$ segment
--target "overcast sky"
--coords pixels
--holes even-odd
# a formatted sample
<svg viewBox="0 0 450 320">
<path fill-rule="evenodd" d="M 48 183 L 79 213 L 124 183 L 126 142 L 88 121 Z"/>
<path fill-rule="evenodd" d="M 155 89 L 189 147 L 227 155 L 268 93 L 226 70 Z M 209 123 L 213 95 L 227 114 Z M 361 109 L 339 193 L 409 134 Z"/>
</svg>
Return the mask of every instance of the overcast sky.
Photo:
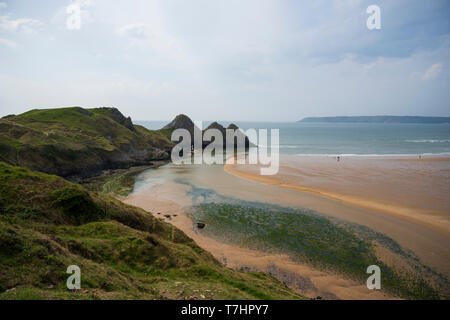
<svg viewBox="0 0 450 320">
<path fill-rule="evenodd" d="M 446 0 L 339 0 L 188 0 L 88 0 L 78 1 L 82 9 L 80 29 L 70 30 L 67 26 L 69 0 L 0 0 L 0 112 L 0 116 L 20 113 L 33 108 L 72 106 L 92 107 L 115 106 L 135 120 L 167 120 L 182 112 L 195 119 L 218 120 L 293 121 L 309 116 L 356 115 L 376 115 L 381 114 L 450 116 L 450 1 Z M 366 8 L 373 3 L 381 7 L 381 30 L 368 30 Z"/>
</svg>

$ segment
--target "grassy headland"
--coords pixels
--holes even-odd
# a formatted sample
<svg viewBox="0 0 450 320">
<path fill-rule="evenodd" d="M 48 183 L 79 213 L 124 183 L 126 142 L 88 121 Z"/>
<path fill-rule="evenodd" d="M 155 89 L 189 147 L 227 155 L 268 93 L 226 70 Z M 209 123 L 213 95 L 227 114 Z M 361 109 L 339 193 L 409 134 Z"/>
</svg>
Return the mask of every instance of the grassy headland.
<svg viewBox="0 0 450 320">
<path fill-rule="evenodd" d="M 121 298 L 146 299 L 295 299 L 302 298 L 271 276 L 263 273 L 239 272 L 224 267 L 208 253 L 199 247 L 181 231 L 140 209 L 126 205 L 111 197 L 88 191 L 79 185 L 67 181 L 59 177 L 31 171 L 27 169 L 8 165 L 0 162 L 0 299 L 117 299 Z M 66 268 L 73 263 L 81 268 L 81 290 L 73 293 L 66 288 Z"/>
<path fill-rule="evenodd" d="M 23 114 L 6 116 L 0 119 L 0 160 L 10 164 L 64 177 L 81 178 L 94 176 L 106 169 L 128 168 L 132 166 L 150 164 L 152 160 L 161 160 L 169 158 L 169 152 L 173 144 L 166 135 L 156 130 L 150 130 L 132 123 L 130 118 L 125 118 L 116 108 L 105 108 L 85 109 L 78 107 L 38 110 L 32 110 Z"/>
</svg>

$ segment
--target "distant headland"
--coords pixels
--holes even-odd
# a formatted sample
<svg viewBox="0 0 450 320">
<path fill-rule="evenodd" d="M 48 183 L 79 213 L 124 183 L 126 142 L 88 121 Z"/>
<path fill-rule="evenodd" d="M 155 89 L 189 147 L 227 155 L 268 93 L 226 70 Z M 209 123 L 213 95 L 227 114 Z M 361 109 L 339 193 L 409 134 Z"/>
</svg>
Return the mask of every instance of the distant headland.
<svg viewBox="0 0 450 320">
<path fill-rule="evenodd" d="M 306 122 L 315 123 L 319 122 L 328 123 L 410 123 L 433 124 L 439 124 L 450 123 L 450 117 L 438 117 L 416 116 L 400 116 L 382 115 L 377 116 L 347 116 L 325 117 L 308 117 L 303 119 L 297 122 Z"/>
</svg>

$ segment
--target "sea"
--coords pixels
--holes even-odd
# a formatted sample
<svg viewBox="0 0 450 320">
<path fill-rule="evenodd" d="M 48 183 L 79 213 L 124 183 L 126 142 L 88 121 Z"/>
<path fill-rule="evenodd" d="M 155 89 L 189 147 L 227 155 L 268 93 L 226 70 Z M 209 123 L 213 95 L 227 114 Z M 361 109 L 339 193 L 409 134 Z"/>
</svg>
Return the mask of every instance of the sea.
<svg viewBox="0 0 450 320">
<path fill-rule="evenodd" d="M 313 123 L 291 122 L 238 122 L 233 122 L 243 130 L 252 129 L 267 129 L 269 133 L 271 129 L 279 129 L 279 149 L 282 154 L 346 156 L 376 156 L 397 155 L 412 156 L 419 155 L 450 156 L 450 124 L 406 124 L 384 123 Z M 151 130 L 160 129 L 170 121 L 137 121 L 135 122 Z M 219 121 L 223 126 L 227 126 L 232 122 L 226 121 Z M 203 121 L 203 128 L 207 127 L 212 121 Z M 257 145 L 265 147 L 255 141 L 251 141 Z"/>
<path fill-rule="evenodd" d="M 419 271 L 420 275 L 430 274 L 432 268 L 445 275 L 440 285 L 448 288 L 449 252 L 449 239 L 422 226 L 421 222 L 414 224 L 401 216 L 425 216 L 430 213 L 430 224 L 438 218 L 444 229 L 449 213 L 449 186 L 450 162 L 445 159 L 450 157 L 450 124 L 325 123 L 233 122 L 242 129 L 279 129 L 280 167 L 275 180 L 259 180 L 257 167 L 239 165 L 234 172 L 224 169 L 223 164 L 181 164 L 169 163 L 157 169 L 146 170 L 137 176 L 133 191 L 128 198 L 127 203 L 140 206 L 149 211 L 172 214 L 171 221 L 196 240 L 210 238 L 223 243 L 270 253 L 282 252 L 295 261 L 318 261 L 323 258 L 331 269 L 337 267 L 341 257 L 355 257 L 359 251 L 352 249 L 336 258 L 334 248 L 355 248 L 357 244 L 346 242 L 350 239 L 373 241 L 394 253 L 409 252 L 404 258 L 413 257 L 426 265 L 428 271 Z M 214 242 L 206 248 L 227 264 L 236 256 L 245 257 L 233 248 L 226 252 Z M 368 264 L 358 257 L 352 261 L 345 258 L 343 266 L 360 270 L 364 275 Z M 150 129 L 160 129 L 170 121 L 142 121 L 138 123 Z M 255 266 L 261 270 L 269 270 L 274 261 L 264 259 Z M 403 161 L 401 155 L 412 156 L 424 155 L 420 161 Z M 376 210 L 380 205 L 390 209 L 391 213 L 381 214 Z M 200 230 L 195 227 L 195 222 L 205 223 L 206 227 Z M 251 259 L 242 258 L 242 265 L 250 265 Z M 285 188 L 281 186 L 300 186 L 303 193 L 294 188 Z M 219 121 L 224 127 L 231 122 Z M 248 175 L 238 176 L 236 170 Z M 439 158 L 430 162 L 424 158 Z M 412 265 L 408 260 L 404 260 L 405 265 Z M 391 155 L 396 161 L 386 159 Z M 278 268 L 283 269 L 286 265 L 281 264 Z M 205 121 L 203 129 L 210 123 Z M 345 236 L 339 232 L 346 230 Z M 334 155 L 343 155 L 339 159 Z"/>
</svg>

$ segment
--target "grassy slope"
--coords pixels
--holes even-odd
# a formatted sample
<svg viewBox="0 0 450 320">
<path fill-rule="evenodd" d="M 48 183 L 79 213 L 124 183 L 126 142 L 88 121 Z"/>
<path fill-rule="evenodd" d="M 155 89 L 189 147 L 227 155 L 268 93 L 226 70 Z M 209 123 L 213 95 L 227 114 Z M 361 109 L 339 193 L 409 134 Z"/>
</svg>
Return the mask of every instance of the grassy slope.
<svg viewBox="0 0 450 320">
<path fill-rule="evenodd" d="M 140 209 L 126 205 L 110 197 L 86 190 L 80 186 L 58 177 L 32 171 L 0 162 L 0 299 L 111 299 L 122 298 L 145 299 L 159 298 L 182 299 L 186 298 L 239 299 L 293 299 L 302 298 L 271 276 L 263 273 L 241 272 L 231 270 L 220 265 L 211 255 L 200 248 L 181 231 Z M 81 269 L 81 290 L 73 293 L 66 288 L 66 267 L 76 263 Z"/>
<path fill-rule="evenodd" d="M 37 110 L 33 110 L 17 116 L 13 115 L 0 119 L 0 160 L 13 165 L 17 165 L 46 173 L 57 174 L 61 176 L 84 175 L 88 176 L 107 168 L 127 167 L 138 164 L 142 164 L 156 158 L 161 158 L 161 150 L 168 151 L 173 143 L 163 134 L 158 131 L 148 130 L 141 126 L 135 125 L 135 131 L 131 130 L 118 122 L 111 115 L 113 109 L 109 108 L 85 109 L 74 107 L 68 108 Z"/>
</svg>

